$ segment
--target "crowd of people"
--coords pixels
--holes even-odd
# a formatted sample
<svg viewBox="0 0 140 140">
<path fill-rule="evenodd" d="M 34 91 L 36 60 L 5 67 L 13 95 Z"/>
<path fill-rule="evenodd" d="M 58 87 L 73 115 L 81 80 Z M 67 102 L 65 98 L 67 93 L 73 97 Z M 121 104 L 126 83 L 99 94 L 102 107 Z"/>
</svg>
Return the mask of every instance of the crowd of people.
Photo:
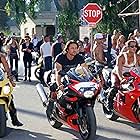
<svg viewBox="0 0 140 140">
<path fill-rule="evenodd" d="M 18 80 L 18 61 L 20 58 L 21 51 L 23 53 L 24 71 L 24 82 L 28 79 L 31 83 L 31 70 L 33 57 L 32 56 L 32 52 L 37 52 L 43 58 L 43 62 L 45 70 L 46 71 L 52 70 L 54 68 L 56 71 L 56 83 L 60 90 L 64 90 L 64 86 L 61 82 L 61 77 L 58 72 L 63 69 L 63 70 L 67 71 L 71 68 L 75 67 L 79 64 L 84 65 L 86 57 L 91 57 L 95 62 L 95 68 L 97 72 L 101 67 L 110 66 L 110 62 L 114 59 L 116 61 L 114 69 L 113 68 L 111 77 L 112 85 L 112 92 L 110 92 L 108 105 L 110 109 L 112 106 L 111 102 L 118 88 L 119 84 L 125 81 L 124 78 L 123 73 L 130 70 L 130 68 L 135 67 L 140 65 L 140 34 L 137 29 L 132 33 L 130 33 L 128 37 L 124 36 L 121 31 L 114 30 L 113 35 L 99 33 L 95 34 L 92 43 L 90 43 L 90 39 L 86 36 L 83 40 L 78 40 L 76 41 L 72 40 L 68 41 L 65 46 L 62 34 L 58 34 L 54 43 L 52 43 L 50 39 L 50 35 L 46 35 L 39 41 L 37 37 L 38 36 L 34 36 L 32 40 L 29 35 L 30 34 L 26 34 L 24 39 L 18 41 L 15 35 L 9 38 L 5 38 L 4 34 L 0 32 L 0 42 L 1 60 L 10 79 L 14 86 L 13 80 L 11 77 L 13 71 L 13 67 L 15 67 L 15 73 L 14 75 L 17 82 Z M 19 126 L 23 125 L 18 120 L 16 114 L 16 110 L 12 102 L 13 109 L 11 111 L 11 116 L 16 116 L 10 118 L 13 118 L 13 124 Z M 101 83 L 103 89 L 104 86 L 104 80 L 102 75 L 100 75 Z M 5 57 L 6 58 L 9 59 L 9 70 L 8 67 Z M 15 60 L 15 66 L 13 66 L 13 60 Z M 90 45 L 93 44 L 93 46 Z"/>
<path fill-rule="evenodd" d="M 24 81 L 29 80 L 30 83 L 31 81 L 31 69 L 33 58 L 32 52 L 37 52 L 43 59 L 43 61 L 45 72 L 54 68 L 54 63 L 53 63 L 57 57 L 57 55 L 63 52 L 66 45 L 65 46 L 66 43 L 64 42 L 62 34 L 57 34 L 55 42 L 51 42 L 50 37 L 50 35 L 44 35 L 40 41 L 37 36 L 38 35 L 34 35 L 32 39 L 31 38 L 28 33 L 26 34 L 24 39 L 18 40 L 17 39 L 14 33 L 13 36 L 9 38 L 5 38 L 4 34 L 0 32 L 0 42 L 1 52 L 2 52 L 6 55 L 9 60 L 9 63 L 11 71 L 13 71 L 13 67 L 15 68 L 15 77 L 17 82 L 18 80 L 18 61 L 20 58 L 21 51 L 23 53 L 24 75 Z M 75 41 L 75 42 L 78 46 L 77 53 L 84 57 L 92 57 L 92 59 L 96 61 L 95 66 L 96 64 L 96 71 L 102 65 L 110 65 L 111 60 L 116 58 L 121 54 L 128 51 L 129 49 L 128 45 L 129 46 L 127 42 L 130 40 L 134 40 L 137 44 L 136 53 L 139 54 L 140 52 L 140 35 L 139 31 L 135 28 L 134 32 L 129 34 L 128 37 L 124 36 L 121 31 L 114 30 L 113 34 L 112 35 L 99 33 L 95 34 L 93 38 L 93 42 L 91 43 L 89 38 L 88 37 L 84 37 L 84 39 Z M 15 66 L 13 66 L 13 61 L 14 59 L 15 61 Z M 125 59 L 127 60 L 127 58 L 125 55 Z M 112 59 L 112 53 L 114 58 L 113 58 Z M 128 57 L 128 61 L 129 63 L 129 59 Z M 90 45 L 93 44 L 93 46 Z"/>
</svg>

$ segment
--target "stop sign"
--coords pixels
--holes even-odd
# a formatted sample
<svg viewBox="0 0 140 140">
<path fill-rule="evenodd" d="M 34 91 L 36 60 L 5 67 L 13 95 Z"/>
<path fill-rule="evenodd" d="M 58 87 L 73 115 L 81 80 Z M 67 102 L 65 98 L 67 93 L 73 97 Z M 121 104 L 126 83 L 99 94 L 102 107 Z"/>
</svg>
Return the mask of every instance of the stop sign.
<svg viewBox="0 0 140 140">
<path fill-rule="evenodd" d="M 97 24 L 102 18 L 102 10 L 98 4 L 94 3 L 88 3 L 83 9 L 83 17 L 85 21 L 89 24 Z"/>
</svg>

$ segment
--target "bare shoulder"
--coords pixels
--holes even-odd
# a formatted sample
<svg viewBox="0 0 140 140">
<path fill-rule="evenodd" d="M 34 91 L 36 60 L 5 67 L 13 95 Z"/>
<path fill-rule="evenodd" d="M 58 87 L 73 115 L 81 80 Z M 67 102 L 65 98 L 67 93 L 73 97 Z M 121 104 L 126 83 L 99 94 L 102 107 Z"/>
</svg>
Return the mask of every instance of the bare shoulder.
<svg viewBox="0 0 140 140">
<path fill-rule="evenodd" d="M 124 57 L 124 53 L 122 53 L 118 55 L 117 59 L 117 63 L 120 62 L 124 63 L 125 59 Z"/>
<path fill-rule="evenodd" d="M 140 54 L 136 54 L 137 59 L 140 60 Z"/>
<path fill-rule="evenodd" d="M 0 58 L 5 58 L 4 53 L 3 55 L 0 51 Z"/>
<path fill-rule="evenodd" d="M 100 47 L 96 45 L 94 48 L 94 51 L 99 52 L 100 52 L 101 48 Z"/>
</svg>

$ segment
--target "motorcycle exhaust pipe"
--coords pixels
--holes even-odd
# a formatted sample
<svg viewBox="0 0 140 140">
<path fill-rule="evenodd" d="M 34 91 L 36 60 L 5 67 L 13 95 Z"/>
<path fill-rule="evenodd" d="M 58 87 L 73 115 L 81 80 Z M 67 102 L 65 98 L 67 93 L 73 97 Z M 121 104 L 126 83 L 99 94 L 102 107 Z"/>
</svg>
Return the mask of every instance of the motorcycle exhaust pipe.
<svg viewBox="0 0 140 140">
<path fill-rule="evenodd" d="M 45 91 L 43 86 L 39 83 L 36 85 L 36 88 L 42 102 L 43 102 L 43 106 L 46 107 L 48 102 L 48 98 Z"/>
</svg>

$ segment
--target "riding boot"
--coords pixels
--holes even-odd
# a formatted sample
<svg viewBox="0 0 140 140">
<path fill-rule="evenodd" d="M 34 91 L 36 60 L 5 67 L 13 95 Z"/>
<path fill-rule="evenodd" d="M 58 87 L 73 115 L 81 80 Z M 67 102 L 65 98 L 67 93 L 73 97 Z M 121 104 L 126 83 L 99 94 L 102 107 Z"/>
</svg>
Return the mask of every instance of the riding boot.
<svg viewBox="0 0 140 140">
<path fill-rule="evenodd" d="M 17 112 L 13 102 L 13 100 L 10 105 L 10 113 L 9 111 L 12 122 L 12 124 L 15 126 L 22 126 L 23 124 L 19 121 L 17 117 L 17 113 L 15 112 Z"/>
<path fill-rule="evenodd" d="M 111 94 L 108 95 L 107 108 L 109 110 L 113 110 L 113 103 L 114 101 L 113 100 L 116 95 L 118 91 L 117 87 L 113 87 L 111 88 L 109 93 Z"/>
<path fill-rule="evenodd" d="M 11 113 L 11 112 L 10 110 L 11 121 L 12 119 L 12 124 L 15 126 L 22 126 L 23 124 L 18 120 L 16 112 L 15 114 Z"/>
<path fill-rule="evenodd" d="M 49 116 L 53 113 L 52 112 L 54 104 L 54 101 L 50 99 L 48 104 L 47 107 L 46 113 L 48 117 Z"/>
</svg>

